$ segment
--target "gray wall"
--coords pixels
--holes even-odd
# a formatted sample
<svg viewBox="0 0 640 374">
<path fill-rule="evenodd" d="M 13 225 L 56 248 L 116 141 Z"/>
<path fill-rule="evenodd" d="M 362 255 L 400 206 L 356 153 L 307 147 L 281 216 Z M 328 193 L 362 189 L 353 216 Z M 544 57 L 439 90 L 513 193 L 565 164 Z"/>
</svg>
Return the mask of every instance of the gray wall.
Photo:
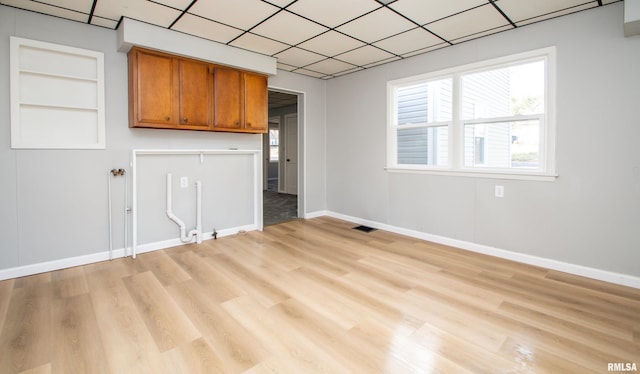
<svg viewBox="0 0 640 374">
<path fill-rule="evenodd" d="M 640 37 L 623 38 L 623 3 L 610 5 L 507 32 L 327 81 L 327 210 L 345 215 L 516 252 L 631 275 L 640 275 L 640 151 L 637 143 L 640 138 Z M 552 45 L 557 45 L 557 169 L 560 177 L 554 182 L 513 181 L 477 178 L 391 173 L 385 171 L 386 127 L 386 81 Z M 505 186 L 505 198 L 494 198 L 493 189 L 496 184 Z"/>
<path fill-rule="evenodd" d="M 107 187 L 108 171 L 113 168 L 125 168 L 129 171 L 131 149 L 216 149 L 221 148 L 258 149 L 262 147 L 261 135 L 216 133 L 128 128 L 127 105 L 127 55 L 117 52 L 116 31 L 0 6 L 0 139 L 0 270 L 102 252 L 108 250 L 108 220 Z M 11 150 L 10 144 L 9 39 L 11 35 L 99 51 L 105 53 L 106 109 L 106 150 Z M 140 202 L 140 244 L 176 238 L 179 233 L 176 226 L 167 220 L 165 212 L 165 173 L 174 172 L 174 211 L 190 225 L 196 210 L 192 205 L 195 194 L 191 188 L 187 191 L 179 189 L 179 176 L 189 176 L 191 181 L 203 179 L 205 210 L 203 218 L 206 231 L 249 224 L 253 222 L 251 207 L 240 204 L 248 192 L 238 186 L 252 187 L 253 179 L 249 172 L 233 172 L 247 168 L 246 160 L 231 161 L 224 165 L 216 165 L 208 155 L 203 166 L 196 162 L 183 163 L 182 159 L 168 160 L 160 158 L 144 159 L 140 180 L 145 193 Z M 279 88 L 304 89 L 310 91 L 308 104 L 321 109 L 307 111 L 307 132 L 324 140 L 324 82 L 289 73 L 285 80 L 281 78 Z M 306 182 L 311 193 L 307 204 L 314 209 L 322 209 L 324 205 L 324 142 L 307 148 L 307 170 L 312 176 Z M 124 233 L 122 216 L 124 180 L 115 177 L 112 181 L 114 201 L 114 248 L 122 248 Z M 242 198 L 234 206 L 233 199 L 217 202 L 215 195 L 240 193 Z"/>
</svg>

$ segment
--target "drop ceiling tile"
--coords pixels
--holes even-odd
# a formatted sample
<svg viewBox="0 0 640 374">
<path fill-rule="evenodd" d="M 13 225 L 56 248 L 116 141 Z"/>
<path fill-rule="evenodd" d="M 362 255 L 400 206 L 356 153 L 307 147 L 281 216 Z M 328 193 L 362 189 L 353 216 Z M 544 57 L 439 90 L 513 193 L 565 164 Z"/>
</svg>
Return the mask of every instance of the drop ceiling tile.
<svg viewBox="0 0 640 374">
<path fill-rule="evenodd" d="M 15 7 L 21 9 L 52 15 L 58 17 L 86 23 L 88 19 L 88 12 L 84 13 L 61 8 L 29 0 L 4 0 L 2 4 Z"/>
<path fill-rule="evenodd" d="M 277 63 L 277 69 L 282 70 L 288 71 L 292 71 L 296 69 L 297 69 L 297 67 L 290 65 L 278 62 Z"/>
<path fill-rule="evenodd" d="M 268 55 L 273 55 L 290 47 L 289 45 L 251 33 L 246 33 L 229 43 L 230 45 Z"/>
<path fill-rule="evenodd" d="M 282 11 L 251 30 L 254 33 L 289 44 L 294 45 L 304 41 L 324 32 L 328 29 L 301 17 L 285 11 Z"/>
<path fill-rule="evenodd" d="M 97 1 L 94 15 L 97 16 L 110 19 L 119 19 L 123 16 L 162 27 L 167 27 L 173 23 L 180 15 L 182 12 L 168 7 L 145 0 L 113 0 L 105 1 Z"/>
<path fill-rule="evenodd" d="M 155 2 L 161 4 L 184 11 L 190 4 L 193 0 L 152 0 Z M 103 0 L 98 0 L 101 1 L 105 1 Z"/>
<path fill-rule="evenodd" d="M 265 1 L 274 5 L 282 8 L 290 4 L 290 3 L 295 0 L 265 0 Z"/>
<path fill-rule="evenodd" d="M 571 8 L 549 14 L 538 16 L 540 17 L 535 17 L 521 21 L 515 23 L 518 26 L 522 26 L 533 23 L 565 15 L 592 8 L 597 6 L 597 3 L 584 4 L 584 5 Z"/>
<path fill-rule="evenodd" d="M 94 16 L 91 20 L 91 24 L 94 25 L 108 28 L 113 29 L 115 29 L 118 23 L 118 21 Z"/>
<path fill-rule="evenodd" d="M 415 51 L 409 52 L 404 54 L 403 53 L 401 57 L 406 58 L 422 54 L 450 46 L 450 44 L 448 43 L 441 43 L 430 47 Z"/>
<path fill-rule="evenodd" d="M 603 0 L 602 2 L 604 5 L 609 4 L 616 2 L 623 1 L 621 0 Z"/>
<path fill-rule="evenodd" d="M 189 12 L 222 23 L 246 30 L 253 27 L 263 20 L 271 16 L 279 10 L 277 7 L 259 0 L 198 0 L 189 10 Z"/>
<path fill-rule="evenodd" d="M 333 28 L 376 9 L 380 7 L 379 3 L 369 0 L 351 0 L 347 1 L 343 0 L 298 0 L 286 9 L 305 17 L 311 19 L 328 27 Z"/>
<path fill-rule="evenodd" d="M 317 62 L 326 58 L 324 56 L 298 48 L 294 47 L 273 56 L 278 59 L 278 62 L 299 67 L 308 65 Z"/>
<path fill-rule="evenodd" d="M 361 67 L 356 67 L 356 68 L 345 71 L 339 73 L 333 74 L 333 77 L 337 77 L 348 74 L 356 72 L 361 70 L 365 70 Z"/>
<path fill-rule="evenodd" d="M 489 30 L 501 27 L 509 23 L 492 5 L 486 5 L 428 24 L 426 27 L 441 37 L 449 41 L 466 37 Z"/>
<path fill-rule="evenodd" d="M 327 59 L 304 67 L 306 69 L 315 71 L 329 75 L 333 75 L 338 73 L 356 68 L 356 66 L 340 61 L 333 59 Z"/>
<path fill-rule="evenodd" d="M 298 69 L 293 72 L 309 76 L 316 78 L 322 78 L 326 76 L 326 74 L 321 73 L 304 69 Z"/>
<path fill-rule="evenodd" d="M 453 1 L 431 0 L 399 0 L 389 5 L 390 7 L 406 16 L 419 24 L 424 24 L 435 21 L 440 19 L 487 3 L 487 0 L 457 0 Z"/>
<path fill-rule="evenodd" d="M 39 2 L 57 7 L 66 9 L 73 10 L 84 13 L 89 14 L 92 8 L 93 0 L 44 0 Z"/>
<path fill-rule="evenodd" d="M 393 57 L 393 55 L 387 52 L 381 50 L 375 47 L 367 45 L 358 49 L 344 53 L 335 57 L 340 60 L 359 66 L 363 66 L 374 62 L 387 59 Z"/>
<path fill-rule="evenodd" d="M 416 28 L 406 32 L 374 43 L 374 45 L 385 50 L 399 55 L 422 49 L 442 43 L 442 40 L 422 28 Z"/>
<path fill-rule="evenodd" d="M 362 67 L 366 68 L 370 68 L 379 65 L 385 64 L 390 62 L 395 61 L 400 59 L 400 57 L 398 57 L 394 56 L 394 57 L 377 61 L 367 64 Z"/>
<path fill-rule="evenodd" d="M 510 25 L 506 25 L 504 26 L 493 29 L 488 30 L 456 39 L 451 40 L 452 43 L 456 44 L 464 42 L 470 40 L 475 39 L 503 31 L 514 28 Z"/>
<path fill-rule="evenodd" d="M 333 56 L 365 45 L 364 43 L 355 39 L 335 31 L 329 31 L 299 45 L 302 48 L 326 55 L 327 56 Z"/>
<path fill-rule="evenodd" d="M 585 3 L 589 3 L 593 6 L 597 6 L 597 1 L 575 0 L 540 0 L 532 1 L 510 0 L 501 0 L 495 4 L 515 23 L 543 15 L 560 11 L 573 7 L 584 5 Z M 547 17 L 555 17 L 555 15 Z"/>
<path fill-rule="evenodd" d="M 337 28 L 337 30 L 344 33 L 355 37 L 368 43 L 371 43 L 411 29 L 415 27 L 413 23 L 408 21 L 387 8 L 382 8 L 359 18 Z"/>
<path fill-rule="evenodd" d="M 242 30 L 237 29 L 187 13 L 179 19 L 172 29 L 196 36 L 222 43 L 227 43 L 242 34 Z"/>
</svg>

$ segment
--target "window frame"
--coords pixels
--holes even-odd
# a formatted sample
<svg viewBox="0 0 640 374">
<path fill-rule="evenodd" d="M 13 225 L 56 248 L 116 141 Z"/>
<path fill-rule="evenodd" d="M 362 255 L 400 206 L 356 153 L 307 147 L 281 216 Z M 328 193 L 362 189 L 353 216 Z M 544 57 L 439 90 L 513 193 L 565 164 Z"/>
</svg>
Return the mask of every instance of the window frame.
<svg viewBox="0 0 640 374">
<path fill-rule="evenodd" d="M 556 133 L 555 112 L 556 90 L 556 47 L 552 46 L 436 71 L 389 81 L 387 83 L 387 164 L 385 169 L 390 172 L 415 173 L 507 179 L 554 181 L 557 177 L 555 161 Z M 452 77 L 452 117 L 451 121 L 422 124 L 415 127 L 436 127 L 448 122 L 449 144 L 447 166 L 430 165 L 398 164 L 397 160 L 398 152 L 397 134 L 399 128 L 407 128 L 396 124 L 398 109 L 396 93 L 399 88 L 443 79 Z M 529 63 L 536 61 L 545 61 L 544 113 L 539 114 L 462 120 L 462 76 L 469 74 Z M 507 121 L 519 121 L 534 118 L 541 118 L 540 133 L 539 168 L 535 170 L 526 169 L 477 167 L 464 166 L 464 137 L 465 125 L 476 123 L 489 123 Z"/>
</svg>

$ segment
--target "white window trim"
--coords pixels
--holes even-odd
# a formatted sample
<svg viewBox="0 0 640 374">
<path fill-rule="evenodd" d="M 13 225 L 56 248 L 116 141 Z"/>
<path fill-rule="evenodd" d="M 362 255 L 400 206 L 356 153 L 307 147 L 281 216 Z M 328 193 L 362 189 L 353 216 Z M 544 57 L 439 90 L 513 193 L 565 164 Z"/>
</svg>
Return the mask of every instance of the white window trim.
<svg viewBox="0 0 640 374">
<path fill-rule="evenodd" d="M 104 61 L 104 54 L 101 52 L 10 36 L 10 84 L 11 106 L 11 148 L 17 149 L 106 149 L 105 130 Z M 27 102 L 22 98 L 21 90 L 25 89 L 23 80 L 25 75 L 35 77 L 52 78 L 67 82 L 89 82 L 95 85 L 96 102 L 94 106 L 57 104 L 46 101 L 38 102 Z M 30 122 L 21 115 L 23 107 L 40 108 L 46 108 L 63 112 L 91 112 L 95 113 L 96 120 L 81 125 L 94 127 L 95 137 L 83 140 L 64 136 L 64 131 L 54 126 L 46 130 L 57 136 L 46 136 L 50 133 L 40 134 L 33 138 L 23 132 L 23 125 L 37 122 Z M 21 67 L 20 52 L 22 48 L 37 50 L 61 56 L 72 56 L 77 56 L 95 61 L 95 76 L 84 76 L 80 74 L 68 74 L 48 71 L 25 69 Z M 64 94 L 73 97 L 80 97 L 81 93 L 66 90 Z M 54 90 L 58 87 L 48 86 L 47 89 Z"/>
<path fill-rule="evenodd" d="M 556 106 L 556 48 L 553 46 L 455 67 L 419 75 L 399 79 L 387 82 L 387 165 L 384 169 L 390 172 L 489 178 L 546 181 L 554 181 L 558 176 L 555 163 L 556 155 Z M 459 117 L 461 103 L 460 102 L 461 75 L 493 68 L 512 63 L 521 63 L 527 60 L 545 59 L 546 78 L 545 87 L 545 112 L 542 116 L 544 121 L 541 131 L 540 139 L 544 139 L 541 145 L 540 154 L 541 171 L 509 169 L 475 168 L 463 167 L 463 129 L 464 125 Z M 415 127 L 428 127 L 441 126 L 449 123 L 449 153 L 448 166 L 422 165 L 397 165 L 397 127 L 394 123 L 397 115 L 395 101 L 395 92 L 398 87 L 410 84 L 415 84 L 442 79 L 448 77 L 453 77 L 453 116 L 452 121 L 416 125 Z M 503 117 L 508 120 L 542 117 L 541 115 Z M 478 123 L 494 122 L 496 118 L 489 119 L 465 120 L 465 123 L 480 122 Z"/>
</svg>

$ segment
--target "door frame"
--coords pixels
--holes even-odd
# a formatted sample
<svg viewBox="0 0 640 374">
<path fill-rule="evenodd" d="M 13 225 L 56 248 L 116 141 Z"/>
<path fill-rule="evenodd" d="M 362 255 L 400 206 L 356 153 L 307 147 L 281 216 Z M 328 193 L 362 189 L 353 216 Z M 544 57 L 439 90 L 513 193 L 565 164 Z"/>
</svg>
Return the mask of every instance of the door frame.
<svg viewBox="0 0 640 374">
<path fill-rule="evenodd" d="M 306 214 L 306 156 L 305 139 L 306 119 L 305 115 L 306 111 L 306 103 L 305 99 L 306 93 L 303 91 L 294 90 L 272 86 L 268 86 L 268 90 L 296 95 L 297 97 L 298 132 L 297 136 L 298 154 L 298 165 L 297 169 L 298 173 L 298 192 L 297 196 L 298 212 L 298 218 L 304 218 Z M 283 175 L 279 175 L 279 182 L 282 176 Z"/>
</svg>

